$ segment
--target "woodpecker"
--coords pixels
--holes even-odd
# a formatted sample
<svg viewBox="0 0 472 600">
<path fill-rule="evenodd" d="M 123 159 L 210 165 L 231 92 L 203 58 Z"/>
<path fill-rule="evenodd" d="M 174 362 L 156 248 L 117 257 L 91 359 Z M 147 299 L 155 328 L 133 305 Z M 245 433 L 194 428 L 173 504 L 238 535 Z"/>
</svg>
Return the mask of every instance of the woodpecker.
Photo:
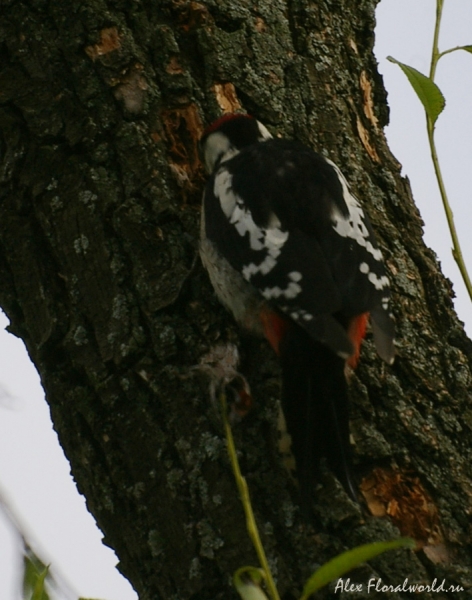
<svg viewBox="0 0 472 600">
<path fill-rule="evenodd" d="M 350 495 L 356 500 L 356 488 L 351 471 L 349 432 L 349 410 L 346 365 L 355 367 L 369 317 L 378 355 L 390 365 L 394 359 L 394 325 L 389 313 L 390 291 L 381 252 L 376 242 L 370 222 L 339 169 L 334 163 L 297 141 L 273 138 L 265 126 L 250 115 L 226 114 L 208 127 L 201 138 L 202 156 L 210 176 L 204 192 L 201 225 L 200 254 L 218 298 L 244 329 L 266 338 L 280 358 L 282 377 L 282 405 L 296 463 L 297 475 L 304 502 L 309 504 L 314 491 L 322 457 Z"/>
</svg>

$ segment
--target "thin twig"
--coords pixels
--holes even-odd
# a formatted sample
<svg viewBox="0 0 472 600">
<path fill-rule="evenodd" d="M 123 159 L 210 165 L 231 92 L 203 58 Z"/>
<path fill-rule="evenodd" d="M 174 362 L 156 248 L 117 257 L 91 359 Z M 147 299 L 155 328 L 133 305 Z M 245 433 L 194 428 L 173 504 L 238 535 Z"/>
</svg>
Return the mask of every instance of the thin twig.
<svg viewBox="0 0 472 600">
<path fill-rule="evenodd" d="M 455 52 L 461 50 L 466 50 L 470 52 L 470 50 L 468 50 L 469 46 L 465 46 L 461 45 L 463 46 L 456 46 L 454 47 L 438 53 L 438 60 L 444 56 L 453 52 Z"/>
<path fill-rule="evenodd" d="M 270 570 L 267 559 L 259 534 L 252 507 L 248 488 L 245 479 L 242 475 L 240 469 L 233 437 L 227 414 L 227 407 L 226 396 L 223 389 L 220 394 L 220 401 L 229 457 L 246 517 L 246 524 L 249 536 L 255 549 L 261 566 L 264 572 L 266 585 L 272 600 L 280 600 L 279 595 Z"/>
<path fill-rule="evenodd" d="M 430 117 L 426 114 L 427 124 L 427 130 L 433 164 L 450 232 L 453 244 L 452 253 L 464 281 L 467 290 L 472 301 L 472 286 L 463 257 L 461 248 L 454 221 L 453 213 L 449 203 L 441 171 L 434 138 L 435 126 Z M 436 17 L 430 71 L 430 79 L 434 82 L 438 60 L 448 52 L 439 53 L 438 42 L 444 0 L 437 0 L 436 13 Z"/>
</svg>

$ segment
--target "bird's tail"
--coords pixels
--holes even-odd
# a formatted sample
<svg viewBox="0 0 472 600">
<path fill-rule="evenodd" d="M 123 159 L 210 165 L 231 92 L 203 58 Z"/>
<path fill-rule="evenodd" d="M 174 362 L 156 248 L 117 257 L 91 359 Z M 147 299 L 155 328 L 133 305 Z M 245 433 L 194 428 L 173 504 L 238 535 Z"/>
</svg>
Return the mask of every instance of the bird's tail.
<svg viewBox="0 0 472 600">
<path fill-rule="evenodd" d="M 287 329 L 279 346 L 283 383 L 282 402 L 287 428 L 292 440 L 291 448 L 296 462 L 298 479 L 303 505 L 310 506 L 313 495 L 321 460 L 324 456 L 328 466 L 340 481 L 350 496 L 356 501 L 356 491 L 351 472 L 349 433 L 349 408 L 347 386 L 345 374 L 345 360 L 338 356 L 324 345 L 314 340 L 299 326 L 292 326 Z"/>
</svg>

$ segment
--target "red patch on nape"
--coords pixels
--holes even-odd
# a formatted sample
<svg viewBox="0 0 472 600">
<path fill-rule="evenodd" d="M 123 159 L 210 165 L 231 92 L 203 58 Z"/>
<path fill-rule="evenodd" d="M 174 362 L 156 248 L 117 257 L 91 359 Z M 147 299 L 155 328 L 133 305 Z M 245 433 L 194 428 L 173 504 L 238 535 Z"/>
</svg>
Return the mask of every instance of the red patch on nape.
<svg viewBox="0 0 472 600">
<path fill-rule="evenodd" d="M 266 309 L 261 310 L 260 317 L 263 327 L 265 336 L 278 356 L 280 354 L 279 349 L 280 343 L 286 331 L 289 326 L 289 322 L 273 310 L 265 308 Z"/>
<path fill-rule="evenodd" d="M 255 118 L 248 114 L 238 113 L 227 113 L 222 116 L 218 119 L 209 125 L 205 130 L 202 137 L 205 137 L 217 130 L 221 127 L 221 125 L 229 121 L 241 118 L 246 118 L 253 119 Z"/>
<path fill-rule="evenodd" d="M 350 322 L 347 330 L 348 336 L 354 347 L 354 354 L 347 360 L 347 364 L 354 369 L 357 365 L 359 359 L 361 343 L 365 336 L 369 313 L 368 312 L 355 316 Z"/>
</svg>

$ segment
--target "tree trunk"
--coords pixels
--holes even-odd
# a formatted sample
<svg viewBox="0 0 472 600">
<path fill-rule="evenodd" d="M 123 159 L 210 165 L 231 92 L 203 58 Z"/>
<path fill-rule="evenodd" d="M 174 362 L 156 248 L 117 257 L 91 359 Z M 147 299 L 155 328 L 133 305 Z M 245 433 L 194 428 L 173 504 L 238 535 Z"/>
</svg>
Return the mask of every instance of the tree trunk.
<svg viewBox="0 0 472 600">
<path fill-rule="evenodd" d="M 382 132 L 388 117 L 385 92 L 372 55 L 375 0 L 327 0 L 199 2 L 187 0 L 86 1 L 3 0 L 0 24 L 0 304 L 11 320 L 11 331 L 23 339 L 40 374 L 57 431 L 79 489 L 141 599 L 224 599 L 236 597 L 229 577 L 239 566 L 256 563 L 227 456 L 218 409 L 211 402 L 208 377 L 194 367 L 215 344 L 230 341 L 238 346 L 257 407 L 233 429 L 263 539 L 282 596 L 294 599 L 313 568 L 342 550 L 366 542 L 411 534 L 421 549 L 386 554 L 350 575 L 365 590 L 348 598 L 366 598 L 369 577 L 381 577 L 386 584 L 442 581 L 467 588 L 472 582 L 471 553 L 472 469 L 471 345 L 453 311 L 451 286 L 441 275 L 433 254 L 422 242 L 422 222 Z M 297 494 L 276 452 L 276 420 L 279 385 L 279 367 L 266 342 L 243 336 L 217 301 L 198 258 L 198 221 L 204 177 L 196 144 L 204 126 L 225 111 L 242 108 L 253 114 L 275 134 L 295 138 L 326 152 L 340 166 L 372 219 L 391 276 L 399 352 L 393 368 L 382 366 L 368 338 L 359 368 L 352 378 L 352 438 L 363 503 L 355 507 L 328 471 L 315 499 L 314 523 L 308 525 L 298 511 Z M 391 592 L 385 598 L 410 598 L 410 593 Z M 339 597 L 332 586 L 319 597 Z M 453 597 L 471 598 L 467 590 Z M 448 596 L 424 593 L 423 598 Z"/>
</svg>

